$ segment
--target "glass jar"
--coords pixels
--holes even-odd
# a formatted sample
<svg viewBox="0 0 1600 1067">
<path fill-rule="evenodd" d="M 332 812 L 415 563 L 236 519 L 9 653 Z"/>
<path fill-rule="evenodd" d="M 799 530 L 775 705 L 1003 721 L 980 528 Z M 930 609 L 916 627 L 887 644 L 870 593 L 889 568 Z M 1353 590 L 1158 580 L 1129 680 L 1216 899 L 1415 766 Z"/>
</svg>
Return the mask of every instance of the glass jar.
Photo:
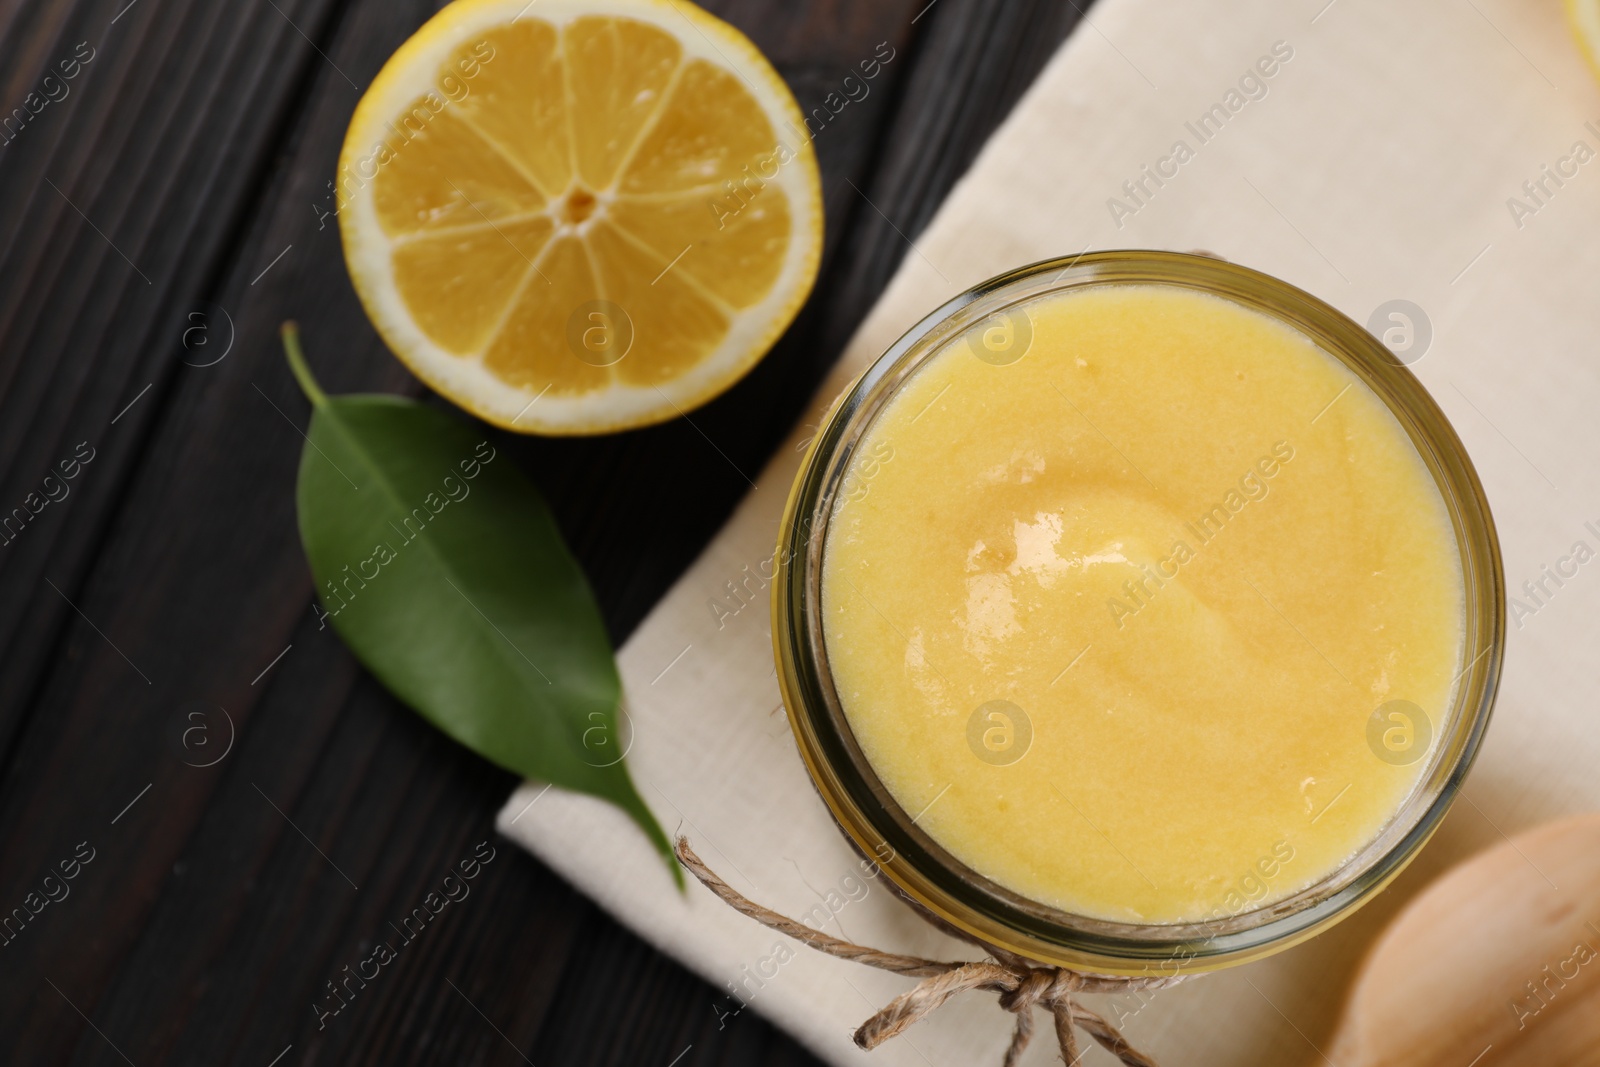
<svg viewBox="0 0 1600 1067">
<path fill-rule="evenodd" d="M 843 830 L 915 903 L 982 942 L 1045 963 L 1103 973 L 1131 975 L 1203 971 L 1241 963 L 1284 949 L 1321 931 L 1376 895 L 1407 865 L 1438 827 L 1475 757 L 1488 723 L 1501 669 L 1505 615 L 1501 559 L 1491 516 L 1475 471 L 1443 413 L 1416 379 L 1381 342 L 1328 304 L 1270 276 L 1203 255 L 1145 251 L 1109 251 L 1033 264 L 992 279 L 946 302 L 899 339 L 837 401 L 818 432 L 792 488 L 780 529 L 772 607 L 777 674 L 797 745 L 819 791 Z M 1463 651 L 1451 709 L 1418 783 L 1383 829 L 1348 861 L 1314 884 L 1284 899 L 1224 917 L 1179 924 L 1136 924 L 1067 913 L 1021 896 L 964 865 L 912 821 L 877 776 L 854 738 L 831 677 L 822 624 L 821 577 L 830 516 L 858 444 L 884 406 L 925 362 L 991 316 L 1039 296 L 1089 287 L 1152 284 L 1187 288 L 1217 296 L 1285 323 L 1344 364 L 1381 399 L 1402 426 L 1437 486 L 1452 525 L 1464 580 Z"/>
</svg>

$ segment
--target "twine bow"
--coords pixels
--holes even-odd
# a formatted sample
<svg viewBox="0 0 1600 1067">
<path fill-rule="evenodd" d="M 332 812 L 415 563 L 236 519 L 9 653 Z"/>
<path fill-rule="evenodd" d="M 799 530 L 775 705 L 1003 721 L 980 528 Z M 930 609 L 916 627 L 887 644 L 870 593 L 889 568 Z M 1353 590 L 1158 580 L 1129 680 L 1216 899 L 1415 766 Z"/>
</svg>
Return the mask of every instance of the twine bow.
<svg viewBox="0 0 1600 1067">
<path fill-rule="evenodd" d="M 712 893 L 740 913 L 829 955 L 924 980 L 873 1015 L 855 1031 L 854 1041 L 867 1051 L 894 1037 L 959 994 L 973 989 L 998 993 L 1000 1005 L 1016 1015 L 1016 1027 L 1002 1066 L 1015 1067 L 1034 1034 L 1033 1006 L 1038 1005 L 1051 1012 L 1062 1058 L 1069 1067 L 1076 1067 L 1081 1056 L 1074 1027 L 1080 1028 L 1128 1067 L 1159 1067 L 1154 1061 L 1131 1046 L 1113 1023 L 1075 1000 L 1079 993 L 1115 993 L 1166 987 L 1181 982 L 1185 976 L 1133 977 L 1102 976 L 1035 964 L 1019 956 L 986 945 L 992 958 L 973 962 L 939 961 L 882 952 L 838 939 L 750 901 L 729 886 L 696 855 L 684 837 L 678 837 L 675 852 L 681 863 Z"/>
</svg>

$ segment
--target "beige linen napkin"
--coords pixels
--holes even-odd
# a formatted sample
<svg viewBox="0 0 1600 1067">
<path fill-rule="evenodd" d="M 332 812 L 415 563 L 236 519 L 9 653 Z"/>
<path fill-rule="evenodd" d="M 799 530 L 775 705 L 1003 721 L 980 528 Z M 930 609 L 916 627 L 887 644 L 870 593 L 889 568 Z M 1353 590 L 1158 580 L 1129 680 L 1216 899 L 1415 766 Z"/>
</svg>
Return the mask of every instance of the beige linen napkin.
<svg viewBox="0 0 1600 1067">
<path fill-rule="evenodd" d="M 1500 525 L 1509 591 L 1519 596 L 1496 720 L 1466 793 L 1423 858 L 1380 900 L 1325 936 L 1270 959 L 1146 996 L 1113 998 L 1101 1007 L 1124 1019 L 1129 1036 L 1170 1065 L 1321 1063 L 1346 981 L 1384 919 L 1442 867 L 1533 822 L 1600 805 L 1600 732 L 1587 691 L 1595 683 L 1600 561 L 1537 602 L 1520 591 L 1580 539 L 1600 550 L 1599 451 L 1600 173 L 1600 94 L 1569 36 L 1558 0 L 1186 0 L 1100 0 L 956 188 L 844 355 L 804 421 L 810 424 L 850 378 L 930 309 L 963 288 L 1014 265 L 1091 248 L 1205 249 L 1296 283 L 1363 322 L 1389 299 L 1412 300 L 1431 320 L 1432 346 L 1413 368 L 1452 420 L 1477 465 Z M 926 927 L 862 872 L 808 781 L 781 712 L 770 652 L 765 564 L 808 426 L 799 427 L 729 523 L 620 652 L 635 741 L 628 759 L 644 795 L 666 827 L 686 832 L 705 859 L 745 894 L 863 944 L 917 954 L 971 954 Z M 869 1056 L 851 1046 L 851 1029 L 911 982 L 818 955 L 733 914 L 697 886 L 680 896 L 657 857 L 623 814 L 592 800 L 529 784 L 507 801 L 498 826 L 651 942 L 723 989 L 736 984 L 747 1001 L 831 1062 L 899 1066 L 998 1063 L 1012 1022 L 988 994 L 968 995 Z M 1041 1035 L 1027 1062 L 1051 1063 L 1054 1043 Z M 703 1007 L 718 1015 L 737 1006 L 726 997 Z M 1191 150 L 1166 163 L 1180 140 Z"/>
</svg>

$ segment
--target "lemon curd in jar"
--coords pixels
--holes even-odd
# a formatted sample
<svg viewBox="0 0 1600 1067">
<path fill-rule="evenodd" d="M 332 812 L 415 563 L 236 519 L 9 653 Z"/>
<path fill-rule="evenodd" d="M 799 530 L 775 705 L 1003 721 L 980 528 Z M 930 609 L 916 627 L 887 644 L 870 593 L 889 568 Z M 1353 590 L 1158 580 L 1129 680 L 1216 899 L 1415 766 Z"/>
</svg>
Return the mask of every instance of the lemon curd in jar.
<svg viewBox="0 0 1600 1067">
<path fill-rule="evenodd" d="M 1375 838 L 1418 784 L 1430 744 L 1445 729 L 1465 637 L 1462 565 L 1444 500 L 1408 436 L 1382 401 L 1346 367 L 1287 324 L 1221 297 L 1167 284 L 1098 285 L 1036 297 L 954 339 L 903 382 L 862 436 L 832 507 L 822 553 L 822 630 L 834 686 L 853 735 L 878 778 L 915 823 L 961 863 L 1010 891 L 1062 911 L 1122 923 L 1191 923 L 1235 915 L 1318 884 Z"/>
</svg>

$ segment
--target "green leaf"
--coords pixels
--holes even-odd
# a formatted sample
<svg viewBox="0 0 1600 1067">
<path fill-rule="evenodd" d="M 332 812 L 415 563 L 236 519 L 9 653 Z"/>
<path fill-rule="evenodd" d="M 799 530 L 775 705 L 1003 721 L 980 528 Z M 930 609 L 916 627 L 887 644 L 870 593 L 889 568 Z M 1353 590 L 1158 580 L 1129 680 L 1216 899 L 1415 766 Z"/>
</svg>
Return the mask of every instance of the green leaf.
<svg viewBox="0 0 1600 1067">
<path fill-rule="evenodd" d="M 610 800 L 628 813 L 644 830 L 683 884 L 669 841 L 632 783 L 621 757 L 617 720 L 621 688 L 609 639 L 585 576 L 569 552 L 540 494 L 511 461 L 456 418 L 411 400 L 387 395 L 326 396 L 304 363 L 294 323 L 285 323 L 282 336 L 292 370 L 314 407 L 298 474 L 297 503 L 300 531 L 325 617 L 364 665 L 393 693 L 444 732 L 486 758 L 521 775 Z"/>
</svg>

